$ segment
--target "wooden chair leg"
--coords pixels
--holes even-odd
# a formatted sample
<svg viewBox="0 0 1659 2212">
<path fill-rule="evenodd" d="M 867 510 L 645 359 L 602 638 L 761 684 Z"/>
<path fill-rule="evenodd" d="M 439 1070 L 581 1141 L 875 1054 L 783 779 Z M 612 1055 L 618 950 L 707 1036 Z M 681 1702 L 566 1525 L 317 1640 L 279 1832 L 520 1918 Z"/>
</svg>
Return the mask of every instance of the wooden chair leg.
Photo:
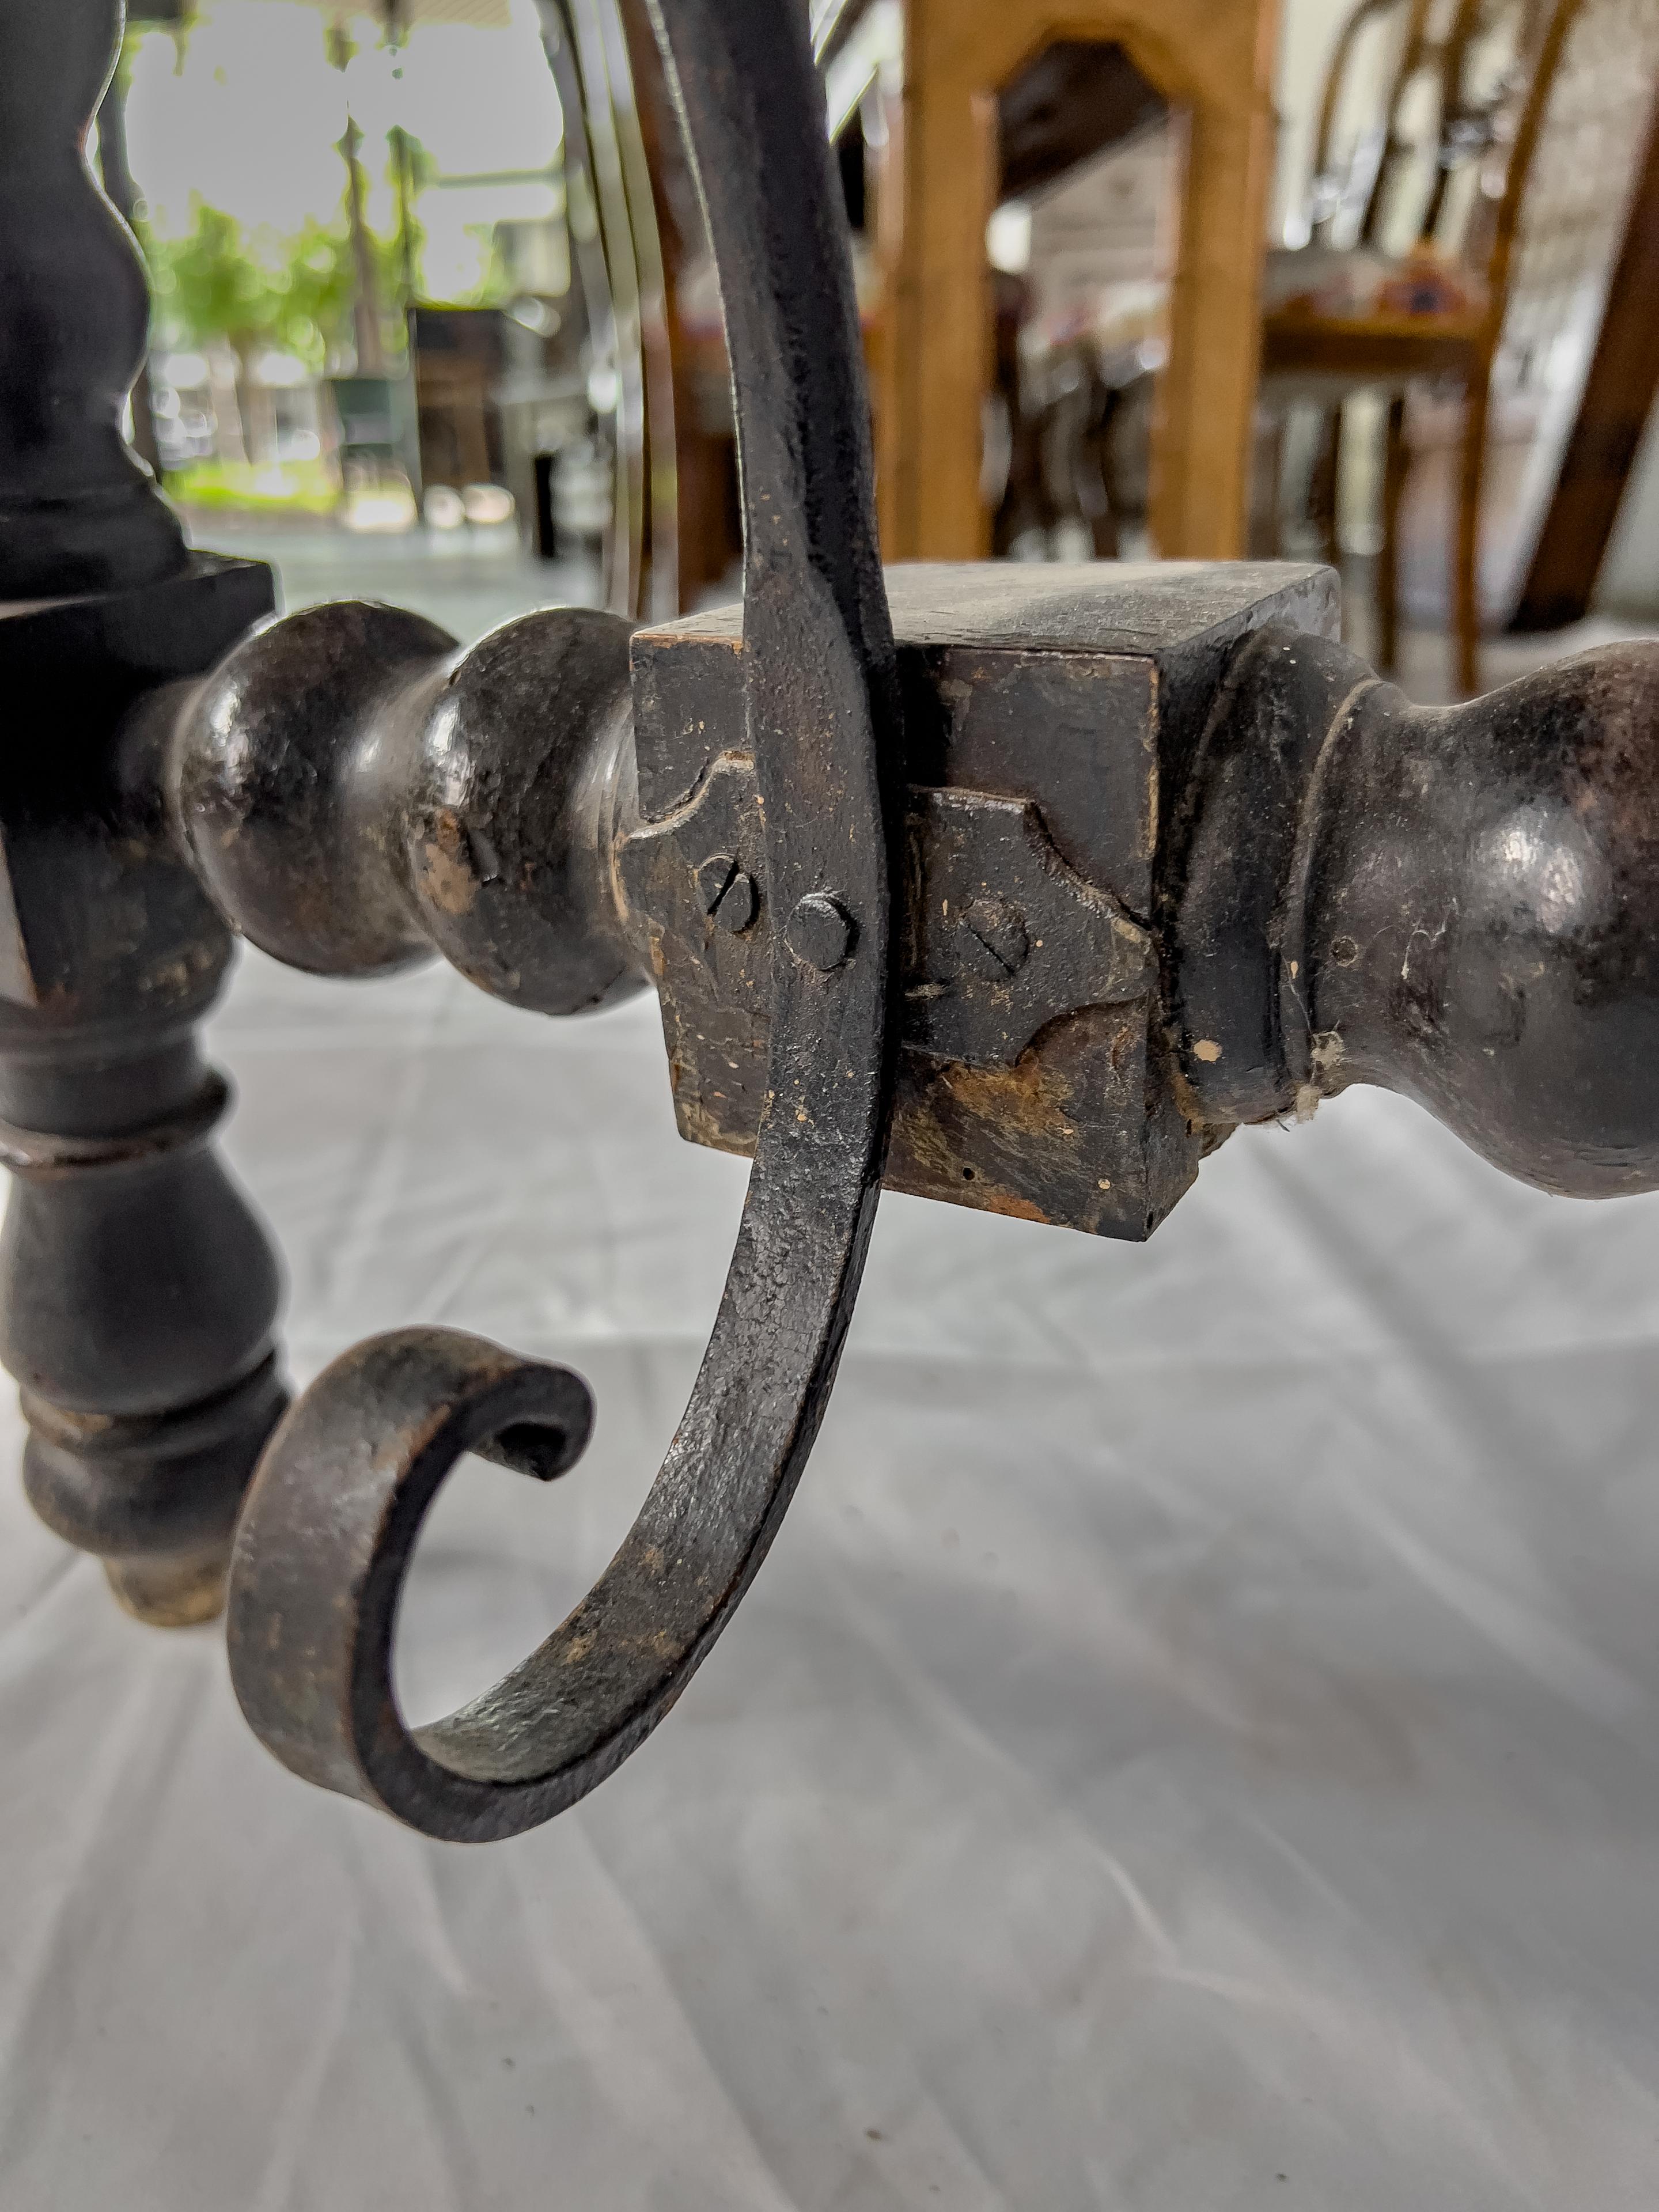
<svg viewBox="0 0 1659 2212">
<path fill-rule="evenodd" d="M 1472 696 L 1479 690 L 1480 614 L 1479 565 L 1480 524 L 1490 393 L 1490 365 L 1483 362 L 1470 380 L 1466 396 L 1453 579 L 1453 615 L 1456 655 L 1456 679 L 1460 696 Z"/>
<path fill-rule="evenodd" d="M 1398 666 L 1399 620 L 1399 522 L 1409 456 L 1405 436 L 1406 398 L 1402 392 L 1391 398 L 1387 414 L 1382 492 L 1382 534 L 1376 586 L 1376 634 L 1375 643 L 1376 665 L 1382 674 L 1394 675 Z"/>
<path fill-rule="evenodd" d="M 1318 532 L 1319 558 L 1332 568 L 1340 567 L 1340 552 L 1338 529 L 1337 507 L 1342 417 L 1340 404 L 1322 410 L 1317 442 L 1310 483 L 1310 520 Z"/>
<path fill-rule="evenodd" d="M 1282 538 L 1280 510 L 1283 490 L 1285 416 L 1284 405 L 1259 405 L 1255 421 L 1250 502 L 1248 532 L 1248 558 L 1271 561 L 1281 556 Z"/>
</svg>

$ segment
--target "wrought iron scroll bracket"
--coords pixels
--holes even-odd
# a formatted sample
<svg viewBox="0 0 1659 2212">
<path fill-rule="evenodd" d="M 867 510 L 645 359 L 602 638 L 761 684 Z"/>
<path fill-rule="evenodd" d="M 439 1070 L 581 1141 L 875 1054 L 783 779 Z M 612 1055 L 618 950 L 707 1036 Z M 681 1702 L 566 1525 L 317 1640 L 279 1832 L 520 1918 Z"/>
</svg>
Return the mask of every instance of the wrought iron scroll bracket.
<svg viewBox="0 0 1659 2212">
<path fill-rule="evenodd" d="M 246 1713 L 269 1746 L 301 1774 L 376 1804 L 428 1833 L 464 1841 L 509 1835 L 550 1818 L 610 1773 L 666 1711 L 729 1618 L 769 1545 L 809 1453 L 833 1379 L 881 1185 L 892 1076 L 889 1010 L 890 805 L 882 768 L 898 757 L 893 649 L 878 557 L 853 286 L 803 13 L 763 0 L 659 0 L 654 23 L 679 103 L 721 276 L 741 443 L 745 535 L 744 658 L 749 737 L 764 809 L 766 871 L 791 952 L 774 967 L 769 1093 L 732 1263 L 708 1350 L 684 1417 L 633 1531 L 590 1596 L 513 1675 L 447 1721 L 411 1732 L 398 1711 L 390 1672 L 398 1591 L 418 1518 L 459 1440 L 507 1437 L 577 1387 L 556 1371 L 411 1332 L 361 1348 L 324 1376 L 274 1437 L 249 1494 L 233 1571 L 229 1629 L 233 1677 Z"/>
</svg>

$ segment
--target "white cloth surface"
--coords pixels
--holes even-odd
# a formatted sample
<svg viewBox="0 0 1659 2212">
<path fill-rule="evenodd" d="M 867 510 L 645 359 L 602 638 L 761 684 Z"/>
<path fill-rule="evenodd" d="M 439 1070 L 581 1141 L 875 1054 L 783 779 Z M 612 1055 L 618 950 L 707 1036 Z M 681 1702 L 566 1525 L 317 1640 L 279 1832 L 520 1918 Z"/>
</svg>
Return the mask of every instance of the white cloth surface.
<svg viewBox="0 0 1659 2212">
<path fill-rule="evenodd" d="M 0 2207 L 6 2212 L 1651 2212 L 1659 2193 L 1659 1497 L 1653 1477 L 1659 1200 L 1575 1206 L 1504 1181 L 1404 1102 L 1356 1092 L 1303 1128 L 1241 1133 L 1145 1249 L 888 1198 L 835 1403 L 794 1508 L 736 1623 L 661 1730 L 578 1810 L 527 1838 L 483 1849 L 435 1845 L 287 1776 L 240 1722 L 217 1631 L 147 1631 L 0 1486 Z M 744 1170 L 676 1139 L 653 1004 L 562 1025 L 503 1011 L 440 970 L 368 987 L 320 983 L 247 959 L 212 1042 L 240 1091 L 228 1149 L 285 1250 L 289 1359 L 298 1380 L 370 1330 L 438 1319 L 571 1362 L 596 1388 L 599 1427 L 587 1460 L 553 1490 L 470 1462 L 439 1502 L 410 1585 L 400 1679 L 417 1718 L 473 1692 L 541 1636 L 595 1575 L 632 1515 L 687 1392 L 726 1266 Z"/>
</svg>

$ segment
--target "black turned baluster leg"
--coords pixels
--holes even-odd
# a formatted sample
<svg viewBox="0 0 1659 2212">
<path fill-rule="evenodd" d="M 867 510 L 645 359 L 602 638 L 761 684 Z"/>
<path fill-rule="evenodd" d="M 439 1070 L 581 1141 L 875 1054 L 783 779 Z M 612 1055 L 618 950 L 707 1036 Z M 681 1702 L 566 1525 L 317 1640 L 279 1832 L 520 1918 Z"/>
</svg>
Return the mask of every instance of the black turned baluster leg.
<svg viewBox="0 0 1659 2212">
<path fill-rule="evenodd" d="M 131 239 L 96 185 L 85 161 L 85 137 L 114 62 L 121 24 L 121 0 L 0 0 L 0 601 L 139 586 L 180 570 L 186 560 L 179 526 L 121 437 L 125 399 L 143 355 L 149 305 L 143 270 Z"/>
<path fill-rule="evenodd" d="M 41 1516 L 69 1540 L 102 1557 L 120 1601 L 142 1618 L 168 1624 L 205 1619 L 219 1610 L 234 1514 L 260 1446 L 284 1403 L 271 1338 L 279 1280 L 268 1240 L 210 1149 L 227 1091 L 198 1054 L 195 1029 L 219 991 L 232 949 L 231 935 L 173 852 L 141 759 L 145 699 L 210 667 L 273 602 L 266 569 L 187 552 L 177 520 L 121 441 L 121 410 L 143 346 L 147 296 L 136 250 L 86 169 L 82 142 L 116 52 L 119 0 L 0 0 L 0 1159 L 15 1178 L 0 1247 L 0 1357 L 21 1384 L 30 1431 L 25 1485 Z"/>
<path fill-rule="evenodd" d="M 189 1029 L 160 1033 L 146 1045 L 101 1036 L 94 1025 L 43 1054 L 9 1054 L 0 1063 L 0 1155 L 16 1178 L 0 1240 L 0 1354 L 20 1382 L 31 1432 L 23 1465 L 26 1490 L 40 1516 L 69 1541 L 102 1556 L 116 1595 L 138 1616 L 168 1626 L 210 1618 L 220 1610 L 234 1518 L 261 1444 L 286 1403 L 270 1335 L 279 1291 L 274 1258 L 257 1222 L 208 1146 L 227 1097 L 223 1082 L 204 1066 Z"/>
</svg>

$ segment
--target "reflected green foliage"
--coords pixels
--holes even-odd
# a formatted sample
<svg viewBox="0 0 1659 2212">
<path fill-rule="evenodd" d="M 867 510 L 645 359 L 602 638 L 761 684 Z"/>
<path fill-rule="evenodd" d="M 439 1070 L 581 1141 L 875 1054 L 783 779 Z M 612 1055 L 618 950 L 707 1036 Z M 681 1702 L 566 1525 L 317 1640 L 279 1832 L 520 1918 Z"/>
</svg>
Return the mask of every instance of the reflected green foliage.
<svg viewBox="0 0 1659 2212">
<path fill-rule="evenodd" d="M 228 342 L 245 362 L 270 348 L 295 355 L 315 374 L 340 367 L 351 349 L 356 270 L 343 198 L 339 214 L 326 224 L 310 218 L 297 234 L 281 234 L 267 228 L 247 231 L 232 216 L 193 197 L 191 228 L 179 238 L 160 237 L 145 224 L 139 227 L 151 277 L 156 339 L 169 347 Z M 368 235 L 381 298 L 396 301 L 402 295 L 402 253 L 398 243 L 370 231 Z M 394 347 L 401 333 L 387 331 Z"/>
<path fill-rule="evenodd" d="M 167 489 L 194 508 L 274 514 L 331 515 L 339 508 L 341 495 L 339 474 L 331 460 L 289 461 L 276 466 L 214 459 L 198 461 L 167 477 Z"/>
</svg>

